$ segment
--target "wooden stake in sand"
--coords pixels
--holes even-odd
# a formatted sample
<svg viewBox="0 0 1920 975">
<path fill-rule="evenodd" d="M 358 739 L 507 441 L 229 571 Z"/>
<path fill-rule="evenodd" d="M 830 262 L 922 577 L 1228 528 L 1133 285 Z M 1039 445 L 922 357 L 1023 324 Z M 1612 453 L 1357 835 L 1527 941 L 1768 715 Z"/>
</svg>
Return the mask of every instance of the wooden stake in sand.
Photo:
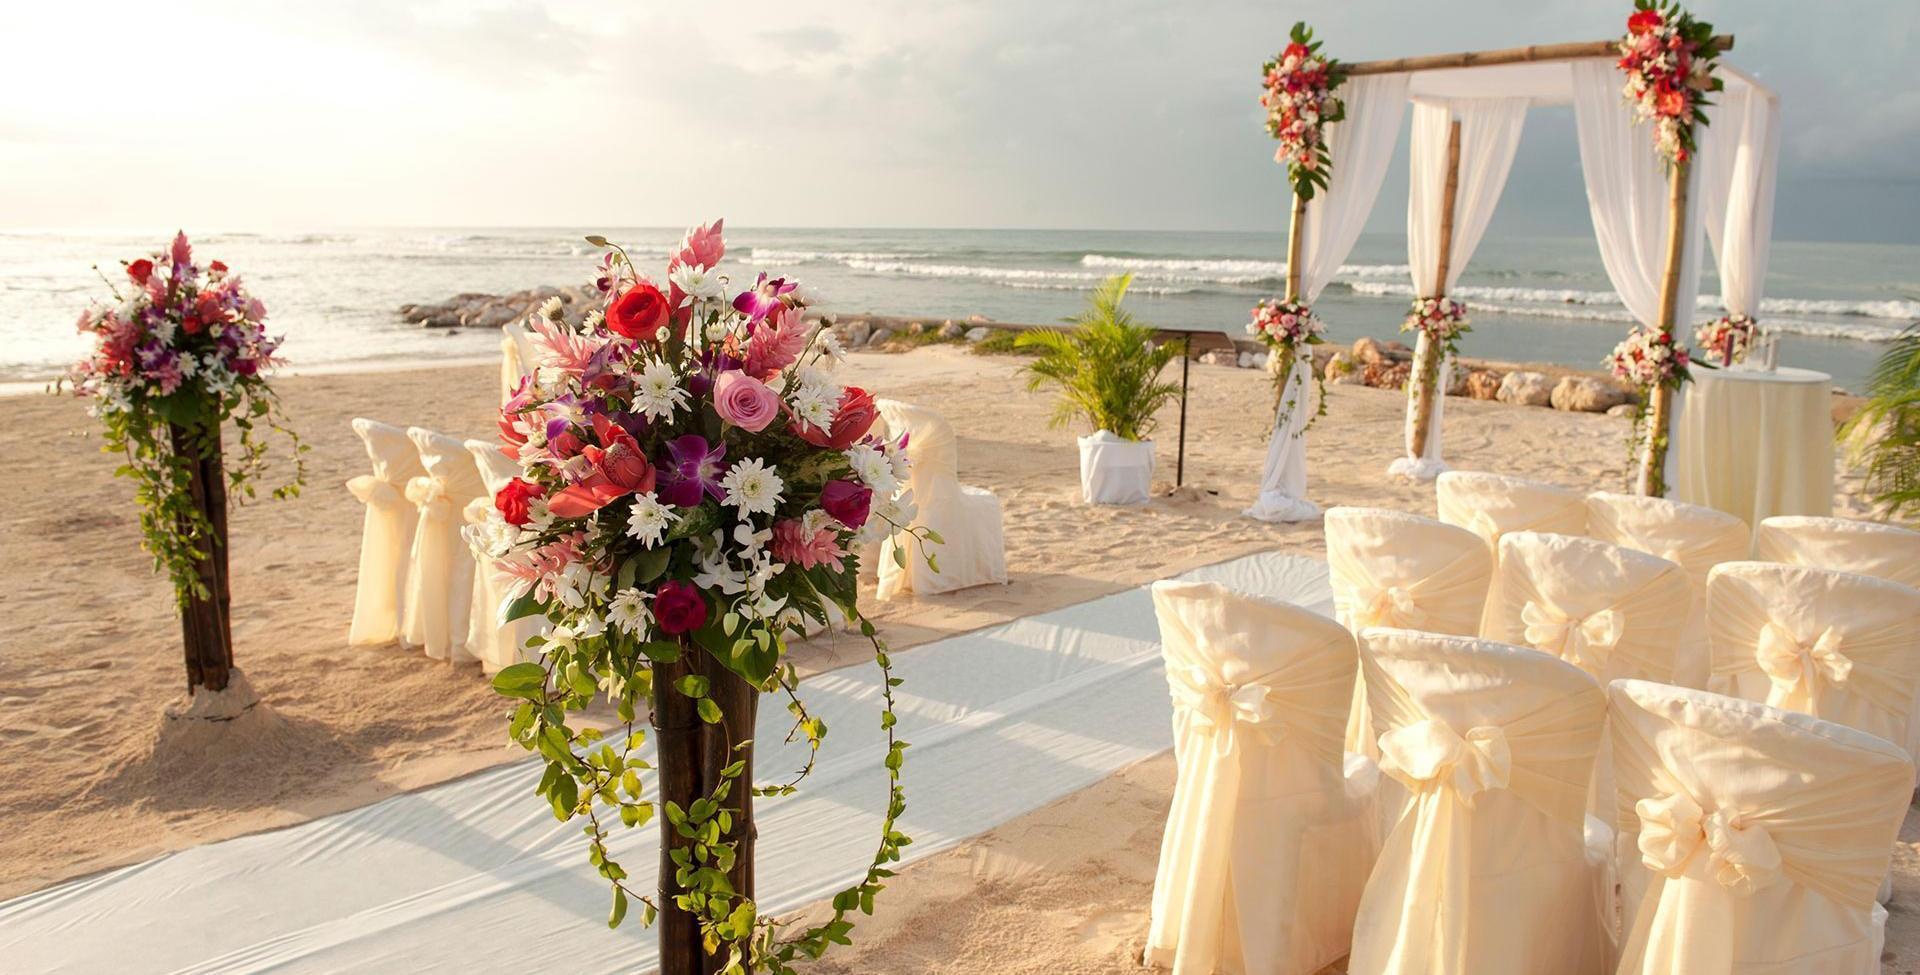
<svg viewBox="0 0 1920 975">
<path fill-rule="evenodd" d="M 175 424 L 169 426 L 173 452 L 186 464 L 189 494 L 196 509 L 205 517 L 210 530 L 205 557 L 195 561 L 195 572 L 207 595 L 186 592 L 181 615 L 189 696 L 201 690 L 221 691 L 227 688 L 233 663 L 230 615 L 231 599 L 228 578 L 227 507 L 226 481 L 218 426 L 210 435 Z"/>
<path fill-rule="evenodd" d="M 1680 161 L 1669 172 L 1669 194 L 1667 242 L 1661 292 L 1658 328 L 1670 341 L 1676 328 L 1678 287 L 1685 246 L 1686 218 L 1691 172 L 1690 161 Z M 1674 386 L 1658 382 L 1649 391 L 1648 430 L 1636 482 L 1636 492 L 1644 496 L 1663 497 L 1667 489 L 1664 469 L 1668 448 Z"/>
<path fill-rule="evenodd" d="M 1412 412 L 1410 454 L 1416 460 L 1424 457 L 1431 430 L 1432 412 L 1439 370 L 1444 352 L 1442 345 L 1423 333 L 1417 341 L 1417 354 L 1412 375 L 1413 388 L 1408 407 Z M 1461 127 L 1458 119 L 1450 123 L 1439 231 L 1439 247 L 1435 282 L 1436 298 L 1445 301 L 1450 270 L 1451 249 L 1458 185 Z"/>
</svg>

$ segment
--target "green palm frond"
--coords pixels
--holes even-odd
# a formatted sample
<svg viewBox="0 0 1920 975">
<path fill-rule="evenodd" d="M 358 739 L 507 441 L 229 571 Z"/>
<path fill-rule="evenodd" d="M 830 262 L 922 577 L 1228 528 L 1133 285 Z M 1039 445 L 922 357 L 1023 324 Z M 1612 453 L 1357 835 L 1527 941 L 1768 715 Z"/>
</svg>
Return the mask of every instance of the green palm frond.
<svg viewBox="0 0 1920 975">
<path fill-rule="evenodd" d="M 1920 513 L 1920 322 L 1906 328 L 1881 356 L 1868 382 L 1868 402 L 1840 428 L 1838 436 L 1848 447 L 1852 460 L 1864 470 L 1867 492 L 1891 519 Z"/>
<path fill-rule="evenodd" d="M 1179 353 L 1175 346 L 1154 346 L 1155 328 L 1140 323 L 1121 305 L 1131 282 L 1131 274 L 1108 278 L 1095 289 L 1084 312 L 1064 320 L 1074 328 L 1027 331 L 1016 338 L 1016 347 L 1037 352 L 1038 356 L 1024 367 L 1029 392 L 1051 385 L 1060 393 L 1051 422 L 1057 428 L 1080 419 L 1096 430 L 1105 429 L 1127 440 L 1144 440 L 1154 429 L 1157 410 L 1179 392 L 1177 384 L 1158 380 L 1163 367 Z"/>
</svg>

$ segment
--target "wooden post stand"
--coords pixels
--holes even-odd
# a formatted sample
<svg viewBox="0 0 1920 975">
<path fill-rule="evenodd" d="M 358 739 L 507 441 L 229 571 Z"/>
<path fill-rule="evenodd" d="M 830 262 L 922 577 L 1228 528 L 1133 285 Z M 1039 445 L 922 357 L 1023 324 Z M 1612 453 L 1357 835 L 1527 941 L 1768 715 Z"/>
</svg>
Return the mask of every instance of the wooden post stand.
<svg viewBox="0 0 1920 975">
<path fill-rule="evenodd" d="M 1413 392 L 1408 408 L 1413 411 L 1409 452 L 1414 460 L 1424 458 L 1431 430 L 1434 397 L 1445 393 L 1436 389 L 1444 349 L 1423 332 L 1416 342 L 1417 350 L 1412 372 Z M 1450 124 L 1438 246 L 1438 254 L 1434 297 L 1445 300 L 1450 269 L 1452 237 L 1458 188 L 1461 128 L 1459 120 L 1453 120 Z"/>
<path fill-rule="evenodd" d="M 228 579 L 226 484 L 218 429 L 210 437 L 187 427 L 170 426 L 172 452 L 185 463 L 192 502 L 210 526 L 205 555 L 195 565 L 196 576 L 208 595 L 187 592 L 181 611 L 182 631 L 189 696 L 200 690 L 221 691 L 227 687 L 233 665 L 230 617 L 231 600 Z"/>
<path fill-rule="evenodd" d="M 1667 242 L 1662 281 L 1658 326 L 1660 332 L 1670 338 L 1676 330 L 1678 287 L 1686 240 L 1686 219 L 1691 171 L 1690 162 L 1679 162 L 1669 173 L 1669 203 Z M 1640 466 L 1636 479 L 1636 492 L 1644 496 L 1662 497 L 1666 495 L 1665 465 L 1668 449 L 1674 387 L 1661 382 L 1649 390 L 1647 441 L 1642 452 Z"/>
<path fill-rule="evenodd" d="M 1285 296 L 1288 303 L 1300 301 L 1300 273 L 1299 264 L 1302 245 L 1303 226 L 1307 200 L 1298 195 L 1297 190 L 1293 197 L 1289 228 L 1289 237 L 1286 268 L 1286 287 Z"/>
<path fill-rule="evenodd" d="M 659 800 L 688 810 L 695 801 L 710 796 L 721 780 L 722 769 L 738 759 L 747 762 L 723 804 L 737 810 L 726 838 L 736 843 L 736 858 L 728 879 L 739 897 L 752 897 L 755 889 L 754 858 L 757 830 L 753 818 L 751 748 L 736 754 L 734 747 L 753 737 L 759 691 L 689 640 L 681 641 L 681 657 L 672 663 L 653 663 L 655 704 L 652 718 L 658 758 Z M 684 890 L 677 881 L 673 852 L 690 846 L 662 812 L 660 816 L 661 848 L 658 870 L 660 975 L 713 975 L 723 969 L 726 958 L 706 954 L 698 918 L 675 903 Z M 695 700 L 682 693 L 676 685 L 687 675 L 707 678 L 708 695 L 723 712 L 722 722 L 709 725 L 700 719 Z"/>
</svg>

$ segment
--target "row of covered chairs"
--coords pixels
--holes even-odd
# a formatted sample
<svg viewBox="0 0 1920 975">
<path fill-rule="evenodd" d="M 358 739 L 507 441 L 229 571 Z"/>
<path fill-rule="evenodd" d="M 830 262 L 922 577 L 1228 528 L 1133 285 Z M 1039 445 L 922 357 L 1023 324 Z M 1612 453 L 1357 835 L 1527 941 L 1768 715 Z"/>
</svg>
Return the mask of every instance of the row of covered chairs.
<svg viewBox="0 0 1920 975">
<path fill-rule="evenodd" d="M 540 631 L 541 621 L 529 618 L 501 626 L 497 617 L 502 591 L 493 573 L 481 567 L 462 529 L 485 521 L 495 493 L 518 473 L 518 465 L 490 441 L 458 439 L 418 427 L 402 428 L 358 417 L 351 424 L 366 446 L 373 472 L 348 481 L 348 490 L 366 506 L 354 610 L 348 638 L 351 645 L 401 644 L 422 649 L 429 657 L 455 662 L 478 661 L 489 674 L 524 657 L 527 640 Z"/>
</svg>

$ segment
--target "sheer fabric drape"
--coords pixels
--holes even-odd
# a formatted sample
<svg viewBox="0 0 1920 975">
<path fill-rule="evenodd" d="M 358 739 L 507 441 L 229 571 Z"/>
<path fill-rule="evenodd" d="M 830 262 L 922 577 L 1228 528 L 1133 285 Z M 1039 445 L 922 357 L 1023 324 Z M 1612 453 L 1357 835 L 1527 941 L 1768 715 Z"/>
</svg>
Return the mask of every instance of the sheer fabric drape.
<svg viewBox="0 0 1920 975">
<path fill-rule="evenodd" d="M 1302 227 L 1299 299 L 1310 304 L 1333 278 L 1355 244 L 1372 209 L 1394 149 L 1406 103 L 1408 75 L 1386 74 L 1352 78 L 1341 87 L 1346 119 L 1326 127 L 1327 147 L 1334 162 L 1329 184 L 1308 204 Z M 1275 425 L 1256 500 L 1244 513 L 1259 520 L 1279 522 L 1310 520 L 1319 514 L 1319 508 L 1305 497 L 1306 441 L 1304 427 L 1313 410 L 1309 397 L 1313 384 L 1304 381 L 1313 363 L 1296 363 L 1297 374 L 1286 377 L 1296 394 L 1290 422 Z"/>
<path fill-rule="evenodd" d="M 1410 193 L 1407 226 L 1409 261 L 1416 296 L 1429 297 L 1450 293 L 1482 237 L 1501 196 L 1521 134 L 1528 102 L 1526 98 L 1476 98 L 1468 99 L 1416 99 L 1413 110 Z M 1429 481 L 1447 468 L 1441 454 L 1444 396 L 1453 363 L 1443 363 L 1431 404 L 1428 438 L 1421 456 L 1413 456 L 1413 412 L 1410 406 L 1405 429 L 1407 453 L 1390 464 L 1389 474 Z M 1460 123 L 1459 165 L 1446 281 L 1437 280 L 1450 132 L 1455 119 Z M 1423 348 L 1429 341 L 1423 332 L 1415 341 Z"/>
<path fill-rule="evenodd" d="M 1812 566 L 1876 576 L 1920 589 L 1920 532 L 1880 523 L 1829 517 L 1805 516 L 1776 516 L 1763 519 L 1755 531 L 1754 556 L 1763 560 Z"/>
<path fill-rule="evenodd" d="M 1672 681 L 1688 687 L 1706 688 L 1709 668 L 1706 634 L 1706 582 L 1709 571 L 1719 563 L 1746 558 L 1751 537 L 1747 525 L 1735 516 L 1706 507 L 1660 498 L 1597 491 L 1587 497 L 1588 533 L 1598 540 L 1654 555 L 1679 565 L 1687 576 L 1692 595 L 1686 627 L 1681 634 Z"/>
<path fill-rule="evenodd" d="M 423 473 L 415 446 L 403 429 L 364 418 L 355 418 L 351 425 L 366 446 L 373 473 L 349 479 L 347 489 L 366 507 L 353 613 L 349 634 L 349 645 L 374 645 L 392 642 L 400 637 L 417 512 L 406 496 L 406 484 Z"/>
<path fill-rule="evenodd" d="M 1356 662 L 1353 638 L 1334 621 L 1286 604 L 1237 593 L 1216 584 L 1162 581 L 1152 587 L 1174 713 L 1173 720 L 1178 777 L 1156 875 L 1145 961 L 1180 974 L 1310 975 L 1347 953 L 1357 903 L 1374 855 L 1371 794 L 1350 789 L 1343 773 L 1342 737 Z"/>
<path fill-rule="evenodd" d="M 406 496 L 418 511 L 405 617 L 404 638 L 409 645 L 422 647 L 430 658 L 456 661 L 471 659 L 465 647 L 469 627 L 475 560 L 462 535 L 465 505 L 485 493 L 474 459 L 462 441 L 415 426 L 407 431 L 417 450 L 424 473 L 408 482 Z"/>
<path fill-rule="evenodd" d="M 957 478 L 957 445 L 953 428 L 944 417 L 928 408 L 882 399 L 875 404 L 892 435 L 907 434 L 910 468 L 908 489 L 917 508 L 913 524 L 934 530 L 943 540 L 933 548 L 939 571 L 928 566 L 920 539 L 902 533 L 884 542 L 878 562 L 878 598 L 885 601 L 903 593 L 935 594 L 978 585 L 1006 582 L 1002 511 L 999 499 L 987 490 L 961 484 Z M 905 546 L 905 566 L 895 563 L 894 546 Z"/>
<path fill-rule="evenodd" d="M 1485 543 L 1471 531 L 1407 513 L 1383 509 L 1338 507 L 1326 511 L 1324 531 L 1337 620 L 1357 636 L 1370 627 L 1380 626 L 1468 636 L 1477 634 L 1492 573 L 1492 557 Z M 1346 751 L 1375 757 L 1363 681 L 1356 683 L 1345 743 Z"/>
<path fill-rule="evenodd" d="M 1468 638 L 1377 628 L 1366 631 L 1360 651 L 1374 729 L 1379 738 L 1382 802 L 1401 809 L 1362 897 L 1348 972 L 1352 975 L 1517 975 L 1549 972 L 1594 975 L 1603 963 L 1583 830 L 1586 786 L 1601 733 L 1605 698 L 1590 676 L 1562 661 L 1521 648 Z"/>
<path fill-rule="evenodd" d="M 1732 84 L 1713 97 L 1712 124 L 1702 130 L 1706 149 L 1700 156 L 1700 188 L 1704 228 L 1716 258 L 1722 305 L 1729 314 L 1758 316 L 1770 254 L 1779 143 L 1778 98 L 1773 92 L 1747 84 Z"/>
<path fill-rule="evenodd" d="M 1438 518 L 1443 522 L 1470 530 L 1484 539 L 1494 560 L 1494 574 L 1480 626 L 1481 634 L 1490 634 L 1491 616 L 1499 600 L 1498 544 L 1501 536 L 1512 531 L 1537 531 L 1576 535 L 1586 532 L 1586 515 L 1583 496 L 1579 492 L 1556 485 L 1486 472 L 1470 471 L 1447 471 L 1435 480 Z"/>
<path fill-rule="evenodd" d="M 1774 975 L 1811 972 L 1863 975 L 1879 972 L 1885 914 L 1874 903 L 1914 782 L 1909 756 L 1877 737 L 1813 717 L 1697 690 L 1639 681 L 1620 681 L 1609 687 L 1609 721 L 1616 785 L 1615 806 L 1626 934 L 1617 971 L 1621 975 Z"/>
</svg>

